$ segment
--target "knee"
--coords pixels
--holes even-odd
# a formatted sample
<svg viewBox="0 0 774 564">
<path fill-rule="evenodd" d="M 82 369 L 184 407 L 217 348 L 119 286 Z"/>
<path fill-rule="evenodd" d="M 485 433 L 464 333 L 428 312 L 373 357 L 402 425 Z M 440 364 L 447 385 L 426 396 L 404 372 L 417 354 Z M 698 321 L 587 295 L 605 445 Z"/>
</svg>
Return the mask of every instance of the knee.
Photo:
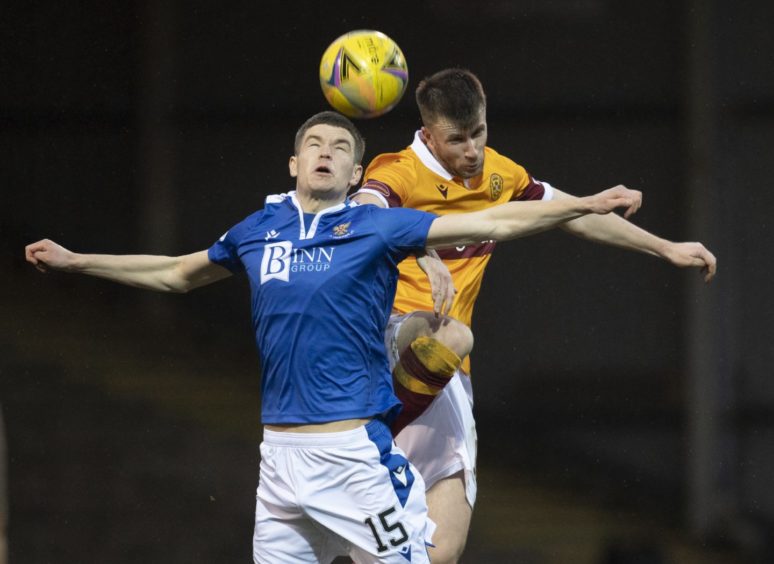
<svg viewBox="0 0 774 564">
<path fill-rule="evenodd" d="M 434 337 L 455 353 L 462 359 L 472 351 L 474 342 L 474 337 L 470 328 L 463 323 L 455 319 L 447 318 L 441 324 Z"/>
</svg>

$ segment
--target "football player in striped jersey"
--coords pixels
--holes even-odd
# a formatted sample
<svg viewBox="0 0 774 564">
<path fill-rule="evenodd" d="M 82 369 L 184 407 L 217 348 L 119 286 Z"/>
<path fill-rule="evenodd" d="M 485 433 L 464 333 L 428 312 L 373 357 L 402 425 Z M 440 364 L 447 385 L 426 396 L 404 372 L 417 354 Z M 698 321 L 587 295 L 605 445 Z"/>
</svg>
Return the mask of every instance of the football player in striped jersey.
<svg viewBox="0 0 774 564">
<path fill-rule="evenodd" d="M 436 548 L 430 550 L 434 563 L 457 562 L 463 551 L 476 495 L 475 467 L 476 441 L 469 357 L 473 344 L 471 325 L 473 310 L 485 269 L 495 247 L 495 240 L 481 239 L 471 244 L 437 251 L 449 271 L 457 295 L 450 306 L 450 293 L 433 286 L 423 270 L 443 280 L 443 270 L 432 266 L 432 261 L 406 260 L 399 265 L 400 275 L 391 319 L 385 336 L 397 394 L 405 406 L 393 428 L 397 441 L 427 481 L 430 516 L 438 523 Z M 422 122 L 409 147 L 399 152 L 377 155 L 366 169 L 363 185 L 353 197 L 357 201 L 385 207 L 421 209 L 442 216 L 491 209 L 505 202 L 558 201 L 573 197 L 530 175 L 525 168 L 487 145 L 486 95 L 475 74 L 463 69 L 445 69 L 421 81 L 415 95 Z M 675 243 L 653 235 L 616 214 L 587 216 L 562 224 L 562 229 L 585 239 L 654 255 L 681 267 L 701 268 L 707 282 L 715 275 L 716 259 L 701 243 Z"/>
</svg>

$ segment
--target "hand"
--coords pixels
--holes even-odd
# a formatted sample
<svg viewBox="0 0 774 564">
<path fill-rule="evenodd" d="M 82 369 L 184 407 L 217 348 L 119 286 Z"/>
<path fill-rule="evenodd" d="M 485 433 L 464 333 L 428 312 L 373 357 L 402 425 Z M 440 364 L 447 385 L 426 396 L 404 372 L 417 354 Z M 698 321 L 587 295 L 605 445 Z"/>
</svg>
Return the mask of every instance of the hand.
<svg viewBox="0 0 774 564">
<path fill-rule="evenodd" d="M 619 185 L 594 195 L 583 198 L 589 204 L 591 212 L 597 214 L 607 214 L 620 207 L 625 207 L 624 217 L 628 218 L 635 213 L 640 207 L 642 203 L 642 192 L 629 189 L 622 185 Z"/>
<path fill-rule="evenodd" d="M 664 258 L 676 266 L 681 267 L 699 267 L 706 283 L 714 278 L 717 268 L 717 258 L 700 243 L 696 242 L 683 242 L 681 243 L 671 243 L 663 250 L 662 254 Z"/>
<path fill-rule="evenodd" d="M 25 246 L 25 256 L 26 260 L 35 266 L 40 272 L 46 272 L 50 269 L 59 270 L 67 270 L 72 267 L 74 260 L 75 254 L 50 240 L 45 239 Z"/>
<path fill-rule="evenodd" d="M 456 292 L 449 270 L 434 250 L 427 250 L 426 254 L 417 256 L 417 262 L 428 278 L 431 286 L 431 293 L 433 300 L 433 310 L 436 317 L 449 314 Z"/>
</svg>

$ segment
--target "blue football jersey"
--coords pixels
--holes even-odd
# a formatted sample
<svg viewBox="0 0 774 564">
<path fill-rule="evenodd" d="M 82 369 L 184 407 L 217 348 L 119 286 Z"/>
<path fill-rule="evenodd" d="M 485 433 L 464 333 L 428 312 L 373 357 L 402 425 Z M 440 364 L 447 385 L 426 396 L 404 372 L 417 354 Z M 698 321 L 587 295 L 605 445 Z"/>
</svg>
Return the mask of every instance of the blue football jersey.
<svg viewBox="0 0 774 564">
<path fill-rule="evenodd" d="M 407 208 L 386 209 L 347 201 L 306 218 L 293 192 L 267 197 L 264 209 L 254 213 L 231 229 L 209 249 L 209 259 L 235 272 L 246 271 L 251 287 L 252 319 L 262 367 L 262 421 L 267 424 L 319 423 L 338 420 L 396 414 L 399 402 L 394 394 L 383 335 L 391 310 L 398 276 L 397 264 L 412 252 L 423 249 L 434 215 Z"/>
</svg>

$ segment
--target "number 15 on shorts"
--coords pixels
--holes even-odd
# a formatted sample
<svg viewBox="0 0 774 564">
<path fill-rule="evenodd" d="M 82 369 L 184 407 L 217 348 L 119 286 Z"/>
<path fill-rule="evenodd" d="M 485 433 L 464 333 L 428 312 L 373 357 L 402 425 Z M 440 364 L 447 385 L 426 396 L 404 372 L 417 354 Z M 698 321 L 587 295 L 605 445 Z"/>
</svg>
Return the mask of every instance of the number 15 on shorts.
<svg viewBox="0 0 774 564">
<path fill-rule="evenodd" d="M 389 516 L 395 512 L 397 508 L 393 507 L 379 513 L 376 519 L 369 517 L 365 519 L 365 523 L 369 526 L 376 542 L 378 554 L 386 551 L 390 548 L 384 543 L 389 542 L 391 546 L 397 547 L 406 542 L 409 538 L 407 533 L 403 525 L 399 520 L 392 523 L 390 521 Z"/>
</svg>

